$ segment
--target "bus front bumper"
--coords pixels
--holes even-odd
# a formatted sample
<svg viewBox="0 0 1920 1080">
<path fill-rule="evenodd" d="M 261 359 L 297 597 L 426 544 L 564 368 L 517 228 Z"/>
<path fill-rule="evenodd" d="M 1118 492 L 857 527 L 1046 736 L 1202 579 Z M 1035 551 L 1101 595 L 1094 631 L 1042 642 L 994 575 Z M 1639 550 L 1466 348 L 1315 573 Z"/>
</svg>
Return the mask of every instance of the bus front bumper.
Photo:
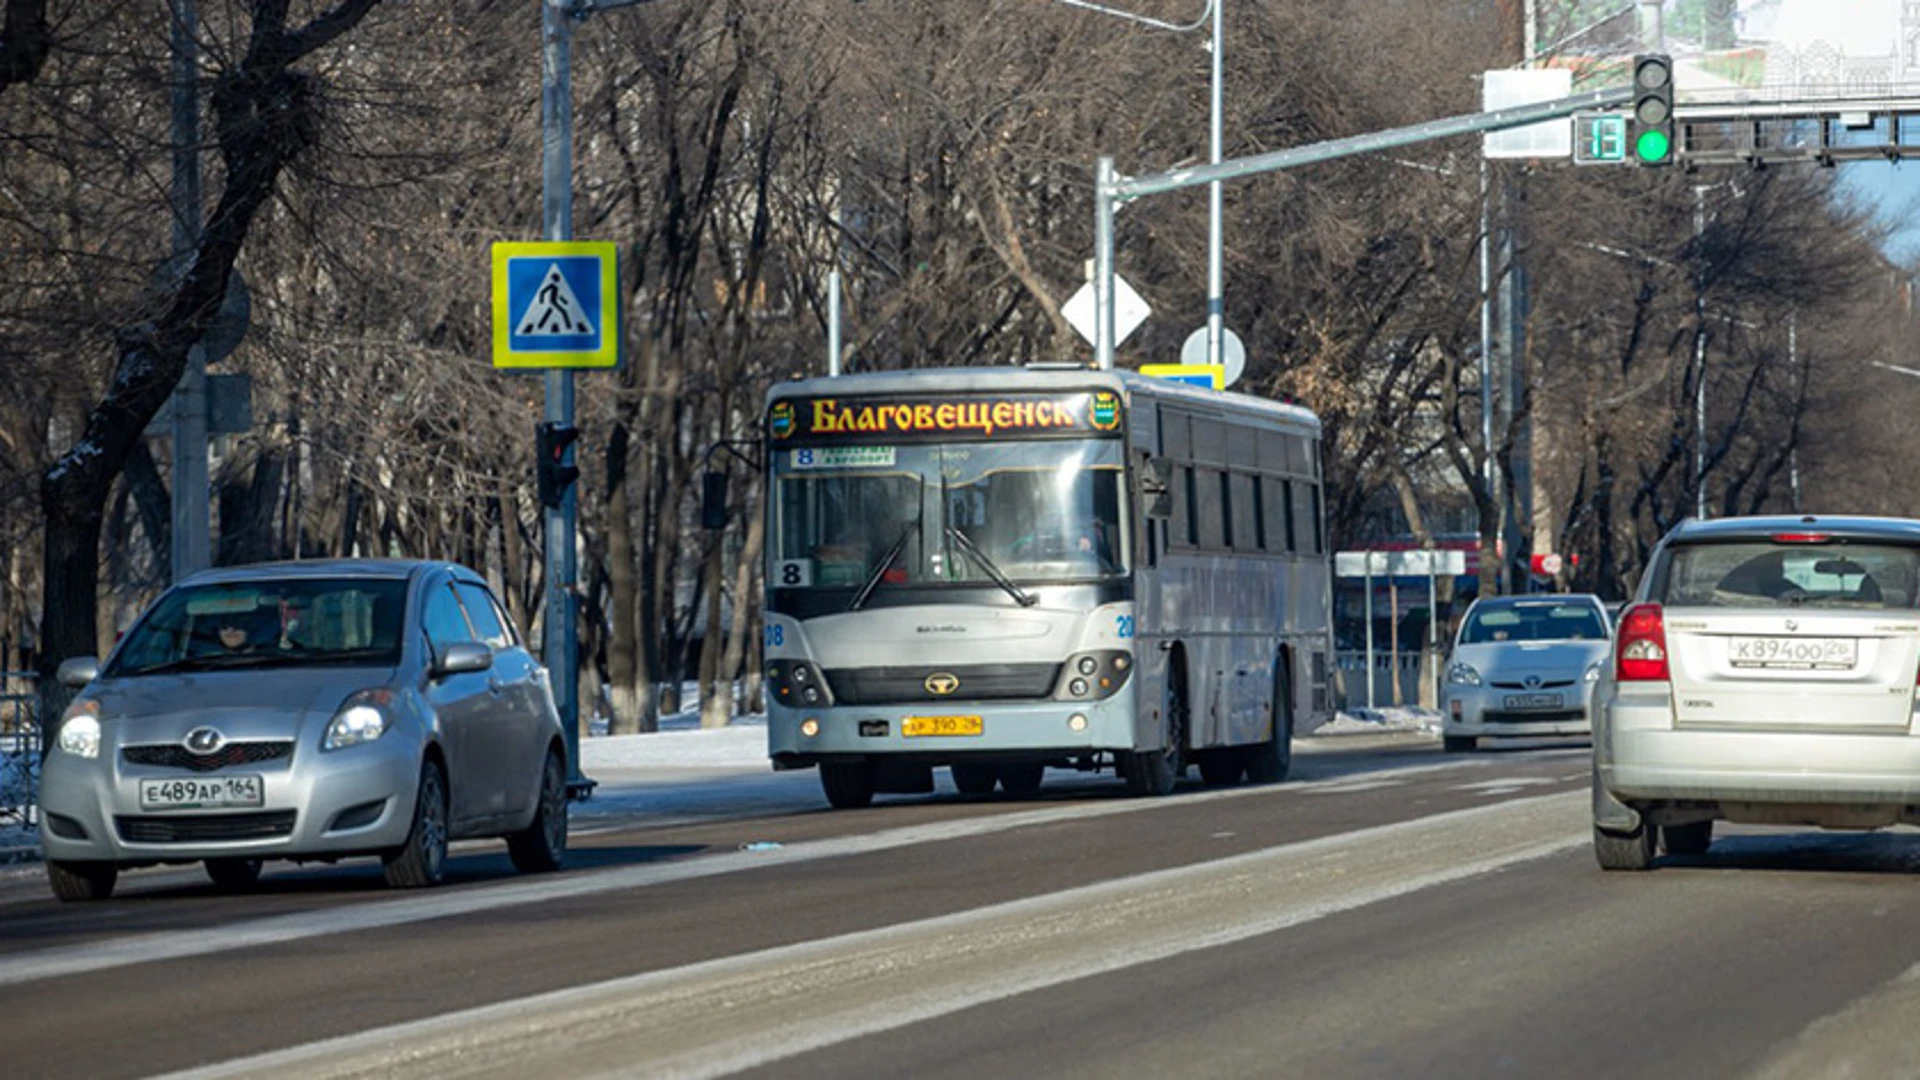
<svg viewBox="0 0 1920 1080">
<path fill-rule="evenodd" d="M 1135 741 L 1135 714 L 1131 694 L 1123 693 L 1099 702 L 955 703 L 795 709 L 769 704 L 768 717 L 769 755 L 776 769 L 806 768 L 824 761 L 846 761 L 876 757 L 933 764 L 962 760 L 1014 762 L 1068 758 L 1105 751 L 1133 749 Z M 909 730 L 926 727 L 977 732 L 972 734 L 908 734 Z"/>
</svg>

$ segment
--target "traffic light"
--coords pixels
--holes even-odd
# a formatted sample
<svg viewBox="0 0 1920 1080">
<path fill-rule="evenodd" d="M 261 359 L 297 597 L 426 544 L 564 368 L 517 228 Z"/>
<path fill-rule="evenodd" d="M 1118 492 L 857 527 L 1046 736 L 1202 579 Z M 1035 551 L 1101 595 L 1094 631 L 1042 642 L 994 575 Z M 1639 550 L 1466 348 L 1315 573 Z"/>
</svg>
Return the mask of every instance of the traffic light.
<svg viewBox="0 0 1920 1080">
<path fill-rule="evenodd" d="M 536 425 L 536 472 L 538 496 L 543 508 L 556 509 L 562 505 L 565 496 L 579 476 L 579 469 L 568 460 L 570 448 L 579 436 L 578 429 L 571 425 L 548 421 Z"/>
<path fill-rule="evenodd" d="M 1633 120 L 1632 143 L 1635 160 L 1643 166 L 1664 166 L 1673 163 L 1675 155 L 1674 92 L 1671 58 L 1664 54 L 1641 54 L 1633 59 Z"/>
</svg>

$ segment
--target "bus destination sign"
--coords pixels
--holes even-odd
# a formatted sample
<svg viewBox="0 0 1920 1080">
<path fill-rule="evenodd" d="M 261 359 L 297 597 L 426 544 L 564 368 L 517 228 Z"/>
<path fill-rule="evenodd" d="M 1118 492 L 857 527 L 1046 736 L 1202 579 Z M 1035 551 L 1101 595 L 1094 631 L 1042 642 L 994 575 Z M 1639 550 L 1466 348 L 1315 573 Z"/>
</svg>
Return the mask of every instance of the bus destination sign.
<svg viewBox="0 0 1920 1080">
<path fill-rule="evenodd" d="M 1103 435 L 1118 433 L 1121 418 L 1119 396 L 1108 390 L 1073 394 L 959 394 L 936 397 L 871 397 L 786 399 L 773 403 L 768 414 L 769 433 L 777 443 L 798 440 L 809 442 L 932 441 Z"/>
</svg>

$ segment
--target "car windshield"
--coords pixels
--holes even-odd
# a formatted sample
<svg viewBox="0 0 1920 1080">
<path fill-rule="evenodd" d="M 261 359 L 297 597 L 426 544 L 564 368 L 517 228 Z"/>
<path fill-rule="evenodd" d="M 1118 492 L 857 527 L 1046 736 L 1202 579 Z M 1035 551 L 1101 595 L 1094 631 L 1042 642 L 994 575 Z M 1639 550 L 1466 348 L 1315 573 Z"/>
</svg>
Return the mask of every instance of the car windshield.
<svg viewBox="0 0 1920 1080">
<path fill-rule="evenodd" d="M 399 663 L 405 580 L 396 578 L 296 578 L 187 586 L 167 592 L 128 633 L 102 674 L 111 677 L 180 670 L 337 664 L 391 665 Z"/>
<path fill-rule="evenodd" d="M 1114 576 L 1126 571 L 1121 443 L 1107 439 L 1037 441 L 1013 443 L 792 448 L 779 451 L 775 462 L 774 579 L 778 587 L 824 586 L 860 588 L 876 576 L 881 584 L 1025 584 Z"/>
<path fill-rule="evenodd" d="M 1653 598 L 1669 606 L 1796 608 L 1915 609 L 1920 577 L 1920 548 L 1864 543 L 1776 544 L 1763 538 L 1751 541 L 1684 545 L 1673 548 L 1662 595 Z"/>
<path fill-rule="evenodd" d="M 1473 608 L 1462 631 L 1461 644 L 1478 644 L 1509 641 L 1538 642 L 1580 640 L 1605 640 L 1609 636 L 1601 610 L 1588 603 L 1529 603 L 1522 604 L 1481 605 Z"/>
</svg>

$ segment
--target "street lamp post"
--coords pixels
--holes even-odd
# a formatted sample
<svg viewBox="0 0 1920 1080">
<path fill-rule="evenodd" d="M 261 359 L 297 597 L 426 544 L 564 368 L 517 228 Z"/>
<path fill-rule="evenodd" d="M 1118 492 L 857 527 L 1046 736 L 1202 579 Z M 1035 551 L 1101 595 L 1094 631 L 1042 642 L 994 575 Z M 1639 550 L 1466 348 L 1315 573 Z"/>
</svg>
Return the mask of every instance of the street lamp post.
<svg viewBox="0 0 1920 1080">
<path fill-rule="evenodd" d="M 1190 32 L 1211 21 L 1210 69 L 1209 165 L 1215 167 L 1223 161 L 1223 75 L 1224 35 L 1220 0 L 1210 0 L 1200 18 L 1189 24 L 1175 24 L 1084 0 L 1056 0 L 1063 4 L 1121 18 L 1154 28 L 1176 32 Z M 1223 188 L 1220 180 L 1208 183 L 1209 224 L 1207 324 L 1208 364 L 1224 363 Z M 1110 349 L 1104 351 L 1096 346 L 1100 367 L 1112 367 Z M 1096 282 L 1096 291 L 1104 287 Z"/>
</svg>

